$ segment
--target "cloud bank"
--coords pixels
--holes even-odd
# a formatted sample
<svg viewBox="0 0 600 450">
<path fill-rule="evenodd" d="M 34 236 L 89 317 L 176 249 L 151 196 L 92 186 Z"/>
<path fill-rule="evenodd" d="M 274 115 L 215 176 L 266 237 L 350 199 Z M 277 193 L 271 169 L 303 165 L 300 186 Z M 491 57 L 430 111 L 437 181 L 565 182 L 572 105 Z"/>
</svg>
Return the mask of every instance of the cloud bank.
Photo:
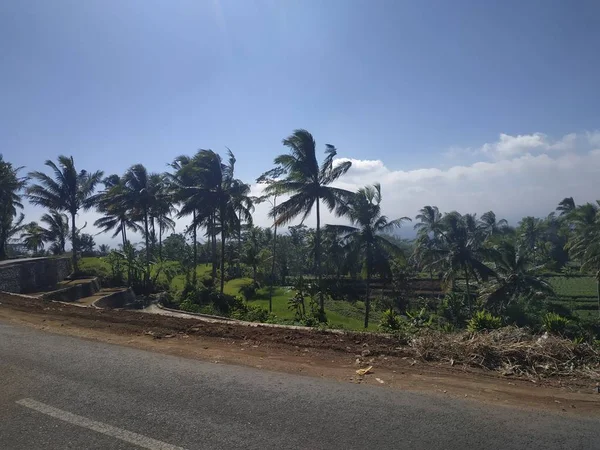
<svg viewBox="0 0 600 450">
<path fill-rule="evenodd" d="M 578 204 L 600 198 L 600 131 L 579 134 L 573 133 L 554 140 L 542 133 L 513 136 L 501 133 L 497 141 L 483 144 L 475 149 L 449 149 L 450 156 L 454 159 L 475 159 L 474 162 L 459 164 L 446 168 L 427 168 L 405 171 L 388 167 L 380 160 L 339 159 L 338 162 L 351 160 L 353 167 L 336 185 L 349 190 L 377 182 L 382 186 L 384 214 L 391 218 L 405 216 L 414 217 L 423 205 L 435 205 L 445 212 L 456 210 L 463 213 L 482 213 L 490 210 L 514 224 L 525 215 L 545 216 L 556 208 L 559 201 L 568 196 L 573 196 Z M 268 225 L 270 221 L 264 219 L 268 208 L 261 205 L 257 210 L 256 222 L 261 225 Z M 326 214 L 325 221 L 338 222 L 343 221 Z M 314 225 L 314 216 L 307 219 L 307 225 Z M 412 235 L 407 229 L 401 234 Z"/>
<path fill-rule="evenodd" d="M 440 166 L 447 165 L 450 157 L 452 165 L 445 168 L 433 167 L 406 171 L 386 166 L 382 160 L 366 160 L 350 159 L 352 166 L 348 173 L 337 182 L 336 186 L 353 191 L 362 186 L 377 182 L 381 183 L 383 196 L 382 209 L 389 218 L 405 216 L 414 217 L 423 205 L 436 205 L 444 212 L 456 210 L 462 213 L 476 213 L 480 215 L 489 210 L 515 225 L 524 215 L 545 216 L 556 208 L 559 201 L 568 196 L 573 196 L 577 204 L 600 199 L 600 131 L 570 133 L 558 139 L 553 139 L 542 133 L 514 136 L 502 133 L 495 142 L 483 143 L 480 147 L 463 149 L 455 147 L 440 153 Z M 255 224 L 262 226 L 271 226 L 272 222 L 267 215 L 270 205 L 266 202 L 257 206 L 254 216 Z M 93 234 L 97 232 L 92 225 L 98 213 L 82 213 L 80 222 L 88 222 L 85 232 Z M 323 223 L 341 223 L 345 221 L 326 212 L 322 216 Z M 104 234 L 96 236 L 96 243 L 118 244 L 109 235 Z M 29 206 L 25 211 L 30 221 L 43 213 Z M 413 235 L 412 227 L 409 223 L 400 233 L 409 237 Z M 262 186 L 252 185 L 252 195 L 260 195 Z M 177 231 L 182 231 L 188 221 L 184 219 L 177 224 Z M 310 226 L 315 226 L 314 213 L 304 222 Z M 337 159 L 338 163 L 349 159 Z"/>
</svg>

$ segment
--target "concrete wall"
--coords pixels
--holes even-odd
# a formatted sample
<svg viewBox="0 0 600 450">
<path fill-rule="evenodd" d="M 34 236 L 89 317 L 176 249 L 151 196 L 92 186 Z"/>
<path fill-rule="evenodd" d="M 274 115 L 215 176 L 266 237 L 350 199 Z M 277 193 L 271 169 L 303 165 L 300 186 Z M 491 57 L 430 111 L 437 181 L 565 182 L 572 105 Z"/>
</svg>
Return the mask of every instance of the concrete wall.
<svg viewBox="0 0 600 450">
<path fill-rule="evenodd" d="M 69 302 L 78 300 L 85 297 L 90 297 L 100 290 L 100 285 L 97 278 L 93 277 L 88 280 L 77 280 L 77 283 L 64 288 L 48 292 L 43 294 L 42 298 L 50 300 Z"/>
<path fill-rule="evenodd" d="M 64 280 L 72 271 L 71 260 L 67 257 L 62 258 L 31 258 L 20 260 L 15 260 L 3 261 L 0 265 L 0 291 L 16 293 L 27 293 L 40 291 L 49 288 L 53 287 L 60 281 Z"/>
<path fill-rule="evenodd" d="M 94 302 L 93 306 L 100 308 L 121 308 L 128 304 L 133 303 L 136 299 L 135 295 L 131 288 L 118 290 L 101 298 Z"/>
</svg>

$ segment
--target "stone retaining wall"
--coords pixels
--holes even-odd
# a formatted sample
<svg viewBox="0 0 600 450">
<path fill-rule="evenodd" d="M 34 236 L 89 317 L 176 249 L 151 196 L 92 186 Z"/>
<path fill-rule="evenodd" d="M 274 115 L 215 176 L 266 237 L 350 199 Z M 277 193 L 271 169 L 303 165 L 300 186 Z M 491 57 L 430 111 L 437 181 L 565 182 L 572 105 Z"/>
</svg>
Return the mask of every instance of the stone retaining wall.
<svg viewBox="0 0 600 450">
<path fill-rule="evenodd" d="M 61 258 L 33 258 L 3 262 L 0 266 L 0 291 L 16 293 L 26 293 L 37 292 L 45 289 L 54 287 L 58 282 L 64 280 L 72 271 L 71 259 L 67 257 Z"/>
</svg>

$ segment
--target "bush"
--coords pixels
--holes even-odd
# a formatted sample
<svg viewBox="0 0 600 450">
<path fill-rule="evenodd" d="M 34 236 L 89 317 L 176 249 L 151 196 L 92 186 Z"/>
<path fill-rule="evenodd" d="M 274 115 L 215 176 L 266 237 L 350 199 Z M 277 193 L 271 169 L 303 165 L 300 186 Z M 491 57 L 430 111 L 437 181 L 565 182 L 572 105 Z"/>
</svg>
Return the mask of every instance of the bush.
<svg viewBox="0 0 600 450">
<path fill-rule="evenodd" d="M 547 332 L 555 334 L 563 334 L 567 328 L 570 322 L 568 319 L 555 313 L 550 312 L 545 315 L 542 320 L 543 327 Z"/>
<path fill-rule="evenodd" d="M 239 291 L 242 295 L 246 301 L 252 300 L 256 296 L 257 288 L 256 284 L 253 282 L 242 285 L 239 289 Z"/>
<path fill-rule="evenodd" d="M 444 318 L 453 325 L 459 327 L 463 327 L 469 316 L 468 305 L 466 295 L 455 293 L 448 293 L 440 303 L 437 310 L 438 315 Z"/>
<path fill-rule="evenodd" d="M 411 325 L 417 328 L 429 327 L 432 323 L 432 315 L 426 307 L 422 307 L 422 308 L 418 310 L 408 311 L 406 313 L 409 319 Z"/>
<path fill-rule="evenodd" d="M 200 313 L 201 311 L 201 307 L 200 305 L 195 303 L 191 300 L 189 299 L 185 299 L 179 303 L 179 308 L 183 311 L 196 313 Z"/>
<path fill-rule="evenodd" d="M 393 332 L 399 330 L 401 326 L 401 318 L 397 313 L 396 315 L 395 311 L 391 308 L 383 312 L 379 325 L 379 329 L 384 332 Z"/>
<path fill-rule="evenodd" d="M 480 310 L 475 313 L 468 323 L 467 329 L 471 332 L 476 332 L 486 330 L 491 330 L 500 328 L 502 326 L 502 322 L 501 318 L 493 315 L 489 311 Z"/>
</svg>

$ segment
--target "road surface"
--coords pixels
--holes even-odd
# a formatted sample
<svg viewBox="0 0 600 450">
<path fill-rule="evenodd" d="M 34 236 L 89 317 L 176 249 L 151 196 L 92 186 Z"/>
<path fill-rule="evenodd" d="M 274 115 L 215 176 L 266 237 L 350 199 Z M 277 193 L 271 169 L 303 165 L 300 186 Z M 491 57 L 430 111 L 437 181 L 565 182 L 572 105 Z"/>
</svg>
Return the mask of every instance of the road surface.
<svg viewBox="0 0 600 450">
<path fill-rule="evenodd" d="M 0 321 L 0 447 L 8 449 L 126 449 L 145 448 L 153 450 L 198 449 L 412 449 L 433 448 L 456 449 L 558 449 L 597 449 L 600 445 L 600 421 L 557 414 L 524 411 L 440 397 L 396 391 L 382 387 L 363 386 L 186 359 L 124 347 L 57 335 L 11 325 Z"/>
</svg>

